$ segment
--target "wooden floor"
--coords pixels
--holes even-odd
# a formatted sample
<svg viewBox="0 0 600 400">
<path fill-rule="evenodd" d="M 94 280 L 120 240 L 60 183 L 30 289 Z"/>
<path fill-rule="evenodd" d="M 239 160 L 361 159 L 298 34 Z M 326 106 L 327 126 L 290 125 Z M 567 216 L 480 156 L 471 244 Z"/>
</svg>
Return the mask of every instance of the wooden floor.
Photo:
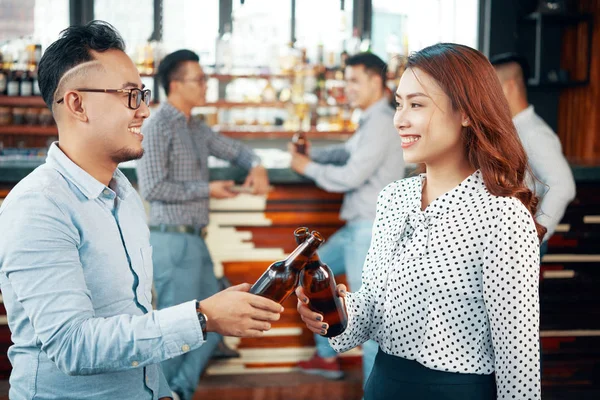
<svg viewBox="0 0 600 400">
<path fill-rule="evenodd" d="M 194 400 L 247 400 L 332 400 L 342 399 L 347 400 L 360 400 L 362 396 L 362 370 L 354 369 L 346 372 L 346 376 L 343 380 L 333 381 L 318 377 L 295 372 L 272 374 L 215 375 L 204 376 L 194 396 Z"/>
</svg>

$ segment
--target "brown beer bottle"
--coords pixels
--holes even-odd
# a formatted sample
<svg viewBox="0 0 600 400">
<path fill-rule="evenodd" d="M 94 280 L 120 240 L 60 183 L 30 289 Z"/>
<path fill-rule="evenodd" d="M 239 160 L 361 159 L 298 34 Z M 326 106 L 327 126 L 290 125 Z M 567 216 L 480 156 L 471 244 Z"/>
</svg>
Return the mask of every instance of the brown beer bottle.
<svg viewBox="0 0 600 400">
<path fill-rule="evenodd" d="M 322 244 L 324 240 L 318 232 L 313 232 L 312 234 L 305 236 L 306 240 L 302 243 L 284 260 L 278 261 L 270 265 L 268 268 L 250 289 L 250 293 L 256 294 L 270 299 L 281 304 L 297 287 L 300 273 L 305 266 L 310 257 L 315 253 L 318 247 Z"/>
<path fill-rule="evenodd" d="M 306 155 L 307 151 L 307 143 L 306 132 L 303 131 L 299 131 L 294 134 L 292 141 L 294 144 L 297 152 L 300 154 Z"/>
<path fill-rule="evenodd" d="M 301 275 L 300 282 L 306 295 L 310 300 L 308 304 L 309 308 L 313 311 L 322 314 L 324 320 L 329 326 L 325 337 L 334 337 L 339 335 L 346 329 L 348 321 L 347 313 L 345 308 L 336 292 L 336 284 L 333 273 L 329 267 L 321 261 L 316 251 L 308 262 Z M 294 234 L 297 243 L 302 243 L 310 233 L 307 227 L 297 228 Z"/>
</svg>

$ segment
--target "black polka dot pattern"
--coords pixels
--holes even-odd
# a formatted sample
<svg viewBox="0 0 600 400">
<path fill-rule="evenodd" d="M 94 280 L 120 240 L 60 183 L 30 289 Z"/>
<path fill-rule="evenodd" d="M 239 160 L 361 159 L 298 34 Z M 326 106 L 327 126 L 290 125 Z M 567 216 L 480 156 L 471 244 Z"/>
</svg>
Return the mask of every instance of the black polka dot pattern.
<svg viewBox="0 0 600 400">
<path fill-rule="evenodd" d="M 539 303 L 538 290 L 539 268 L 539 244 L 533 219 L 523 204 L 516 198 L 494 196 L 487 191 L 479 170 L 459 185 L 430 204 L 425 211 L 421 211 L 421 190 L 425 174 L 389 184 L 379 195 L 372 244 L 366 259 L 360 292 L 348 294 L 346 302 L 349 316 L 348 328 L 343 334 L 329 341 L 337 351 L 346 351 L 373 337 L 384 352 L 416 361 L 432 369 L 461 373 L 496 374 L 498 399 L 540 399 L 539 350 Z"/>
</svg>

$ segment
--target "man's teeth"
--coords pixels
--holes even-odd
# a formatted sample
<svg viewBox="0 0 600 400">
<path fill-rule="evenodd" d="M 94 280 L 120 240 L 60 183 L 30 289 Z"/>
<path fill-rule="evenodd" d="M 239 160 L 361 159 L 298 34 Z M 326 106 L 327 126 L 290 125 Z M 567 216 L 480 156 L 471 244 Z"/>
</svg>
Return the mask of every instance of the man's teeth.
<svg viewBox="0 0 600 400">
<path fill-rule="evenodd" d="M 412 143 L 417 141 L 421 138 L 417 136 L 411 136 L 409 137 L 401 137 L 402 143 Z"/>
<path fill-rule="evenodd" d="M 141 133 L 141 128 L 139 127 L 132 127 L 128 128 L 128 131 L 132 133 L 140 135 Z"/>
</svg>

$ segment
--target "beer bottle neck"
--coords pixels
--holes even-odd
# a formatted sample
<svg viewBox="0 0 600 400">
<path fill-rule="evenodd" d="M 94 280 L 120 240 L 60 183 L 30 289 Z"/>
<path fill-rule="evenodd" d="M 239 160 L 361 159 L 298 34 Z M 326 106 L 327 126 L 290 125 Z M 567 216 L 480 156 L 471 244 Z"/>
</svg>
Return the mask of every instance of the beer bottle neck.
<svg viewBox="0 0 600 400">
<path fill-rule="evenodd" d="M 306 265 L 306 268 L 311 269 L 315 269 L 320 267 L 323 265 L 324 265 L 316 253 L 315 254 L 313 257 L 310 257 Z"/>
<path fill-rule="evenodd" d="M 286 258 L 285 263 L 286 266 L 292 265 L 297 259 L 302 259 L 307 260 L 313 256 L 321 243 L 322 242 L 313 236 L 310 236 L 301 244 Z"/>
</svg>

